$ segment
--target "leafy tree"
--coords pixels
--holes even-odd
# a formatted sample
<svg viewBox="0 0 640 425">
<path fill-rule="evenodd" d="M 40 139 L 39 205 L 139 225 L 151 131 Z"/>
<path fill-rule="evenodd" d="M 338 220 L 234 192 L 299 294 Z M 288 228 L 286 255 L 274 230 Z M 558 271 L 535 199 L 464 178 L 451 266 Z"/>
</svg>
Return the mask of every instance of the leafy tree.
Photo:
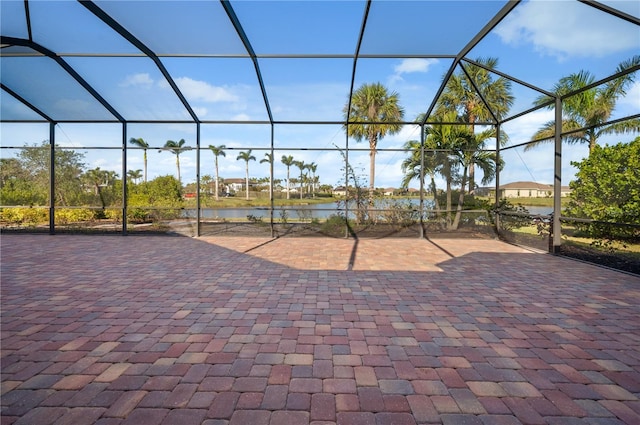
<svg viewBox="0 0 640 425">
<path fill-rule="evenodd" d="M 16 158 L 0 158 L 0 204 L 17 206 L 20 205 L 46 205 L 48 196 L 47 187 L 39 187 L 30 180 L 31 175 L 29 170 L 25 168 L 23 162 Z"/>
<path fill-rule="evenodd" d="M 85 166 L 84 161 L 84 155 L 71 149 L 55 149 L 55 205 L 65 206 L 74 205 L 79 205 L 83 204 L 84 192 L 81 177 Z M 26 145 L 18 154 L 18 160 L 25 171 L 24 177 L 31 186 L 30 192 L 25 200 L 27 204 L 46 205 L 49 199 L 51 151 L 49 141 L 44 141 L 39 145 Z"/>
<path fill-rule="evenodd" d="M 603 146 L 595 145 L 589 157 L 578 162 L 571 163 L 578 168 L 575 181 L 570 182 L 571 193 L 569 204 L 565 212 L 567 216 L 579 218 L 587 218 L 604 222 L 634 224 L 640 223 L 640 136 L 629 143 L 621 143 L 611 146 Z M 594 237 L 614 238 L 619 237 L 625 238 L 634 235 L 640 238 L 640 231 L 637 229 L 597 224 L 586 225 L 586 230 Z"/>
<path fill-rule="evenodd" d="M 239 153 L 236 159 L 245 161 L 246 181 L 246 200 L 249 200 L 249 161 L 253 160 L 254 161 L 256 160 L 255 156 L 251 155 L 252 150 L 250 149 L 247 151 L 243 151 Z"/>
<path fill-rule="evenodd" d="M 129 143 L 143 149 L 144 172 L 144 181 L 147 182 L 147 151 L 149 147 L 149 145 L 144 139 L 140 138 L 130 138 Z"/>
<path fill-rule="evenodd" d="M 294 159 L 292 155 L 287 156 L 283 155 L 281 159 L 281 161 L 287 168 L 287 199 L 290 199 L 290 167 L 295 164 L 294 163 Z"/>
<path fill-rule="evenodd" d="M 180 216 L 181 209 L 184 205 L 182 197 L 182 184 L 173 176 L 160 176 L 148 182 L 144 182 L 140 184 L 130 187 L 128 192 L 129 218 L 135 221 L 144 221 L 176 218 Z"/>
<path fill-rule="evenodd" d="M 494 116 L 499 119 L 506 115 L 515 101 L 511 91 L 511 82 L 507 79 L 502 77 L 494 78 L 490 70 L 496 69 L 498 64 L 498 58 L 488 58 L 479 58 L 475 60 L 480 66 L 473 64 L 465 66 L 466 72 L 461 71 L 452 75 L 439 99 L 436 114 L 440 116 L 447 112 L 455 111 L 462 122 L 469 123 L 469 131 L 474 134 L 476 121 L 491 121 Z M 470 194 L 475 190 L 475 169 L 472 162 L 468 171 L 469 178 Z"/>
<path fill-rule="evenodd" d="M 574 130 L 583 129 L 563 137 L 563 141 L 569 144 L 588 144 L 589 152 L 593 152 L 599 138 L 604 135 L 636 133 L 640 131 L 640 118 L 632 119 L 612 124 L 604 125 L 610 118 L 620 97 L 625 96 L 627 90 L 635 80 L 635 73 L 630 73 L 623 76 L 565 99 L 562 104 L 562 131 L 566 132 Z M 589 72 L 584 70 L 560 79 L 554 86 L 553 93 L 560 96 L 576 91 L 595 82 L 595 76 Z M 542 143 L 552 142 L 555 135 L 555 121 L 548 121 L 533 135 L 533 139 L 543 139 L 526 145 L 525 150 L 530 150 Z M 621 72 L 634 66 L 640 65 L 640 54 L 618 65 L 616 73 Z M 550 96 L 541 96 L 535 100 L 535 104 L 540 105 L 553 100 Z M 555 103 L 551 103 L 547 109 L 555 109 Z"/>
<path fill-rule="evenodd" d="M 210 175 L 206 174 L 201 177 L 201 192 L 203 191 L 207 194 L 211 193 L 209 185 L 214 181 L 212 177 Z M 202 188 L 204 187 L 205 189 Z"/>
<path fill-rule="evenodd" d="M 159 150 L 160 152 L 164 150 L 169 151 L 176 155 L 176 159 L 177 173 L 178 181 L 181 182 L 180 167 L 180 162 L 179 157 L 182 152 L 186 150 L 190 150 L 191 148 L 187 146 L 183 147 L 186 142 L 184 139 L 181 139 L 177 142 L 168 139 L 163 148 Z"/>
<path fill-rule="evenodd" d="M 373 198 L 375 178 L 375 158 L 378 141 L 388 134 L 396 134 L 403 128 L 399 122 L 404 118 L 404 110 L 399 103 L 399 95 L 394 92 L 389 93 L 386 87 L 380 83 L 364 84 L 352 94 L 350 111 L 348 102 L 345 106 L 343 112 L 348 124 L 344 126 L 349 137 L 353 137 L 358 143 L 364 139 L 369 142 L 370 155 L 369 190 L 371 199 Z"/>
<path fill-rule="evenodd" d="M 219 200 L 219 178 L 218 157 L 221 156 L 226 157 L 226 154 L 224 150 L 227 147 L 224 145 L 217 146 L 213 145 L 209 145 L 209 148 L 212 152 L 214 156 L 215 160 L 215 201 Z"/>
</svg>

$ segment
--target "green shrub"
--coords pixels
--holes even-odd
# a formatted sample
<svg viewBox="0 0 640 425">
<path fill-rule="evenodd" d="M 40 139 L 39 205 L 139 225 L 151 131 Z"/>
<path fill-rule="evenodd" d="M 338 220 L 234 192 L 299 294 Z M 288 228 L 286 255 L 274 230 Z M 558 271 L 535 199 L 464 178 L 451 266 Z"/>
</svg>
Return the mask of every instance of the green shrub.
<svg viewBox="0 0 640 425">
<path fill-rule="evenodd" d="M 0 210 L 0 220 L 4 223 L 11 225 L 22 225 L 32 227 L 48 223 L 49 219 L 49 212 L 48 208 L 28 208 L 4 208 Z"/>
<path fill-rule="evenodd" d="M 81 209 L 65 209 L 55 209 L 55 223 L 63 225 L 73 223 L 94 221 L 96 219 L 100 212 L 99 210 Z"/>
</svg>

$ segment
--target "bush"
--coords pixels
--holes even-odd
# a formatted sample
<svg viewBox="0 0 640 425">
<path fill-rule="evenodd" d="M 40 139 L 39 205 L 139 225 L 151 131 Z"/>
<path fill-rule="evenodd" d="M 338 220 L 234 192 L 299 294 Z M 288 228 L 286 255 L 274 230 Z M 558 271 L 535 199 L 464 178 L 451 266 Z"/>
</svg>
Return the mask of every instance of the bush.
<svg viewBox="0 0 640 425">
<path fill-rule="evenodd" d="M 92 221 L 98 218 L 102 210 L 78 209 L 55 209 L 55 223 L 63 225 L 73 223 Z"/>
<path fill-rule="evenodd" d="M 34 227 L 38 225 L 47 224 L 49 220 L 49 212 L 48 208 L 34 208 L 30 207 L 28 208 L 4 208 L 0 210 L 0 220 L 4 223 L 11 225 L 22 225 L 30 227 Z"/>
</svg>

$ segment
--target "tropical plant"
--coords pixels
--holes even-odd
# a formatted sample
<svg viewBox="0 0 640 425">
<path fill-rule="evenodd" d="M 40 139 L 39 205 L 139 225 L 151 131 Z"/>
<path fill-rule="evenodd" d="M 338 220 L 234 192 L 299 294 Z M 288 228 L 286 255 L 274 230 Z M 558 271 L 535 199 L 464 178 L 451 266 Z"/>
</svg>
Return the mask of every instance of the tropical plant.
<svg viewBox="0 0 640 425">
<path fill-rule="evenodd" d="M 306 168 L 306 164 L 302 161 L 294 161 L 294 165 L 299 168 L 300 172 L 300 178 L 299 182 L 300 188 L 300 199 L 304 198 L 303 197 L 303 188 L 304 176 L 303 172 Z"/>
<path fill-rule="evenodd" d="M 209 149 L 213 152 L 215 163 L 215 201 L 219 200 L 219 168 L 218 157 L 221 156 L 226 157 L 226 154 L 224 150 L 226 147 L 225 145 L 221 145 L 217 146 L 213 145 L 209 145 Z"/>
<path fill-rule="evenodd" d="M 281 161 L 287 168 L 287 199 L 290 199 L 290 168 L 294 163 L 294 159 L 292 155 L 287 156 L 283 155 L 281 159 Z"/>
<path fill-rule="evenodd" d="M 135 183 L 138 183 L 138 180 L 143 177 L 142 171 L 144 170 L 138 169 L 136 170 L 128 170 L 127 173 L 127 177 L 132 181 Z"/>
<path fill-rule="evenodd" d="M 440 209 L 436 184 L 435 180 L 435 176 L 443 162 L 439 157 L 443 156 L 442 152 L 436 150 L 435 146 L 432 150 L 427 150 L 425 146 L 423 155 L 422 150 L 423 148 L 420 141 L 412 140 L 405 143 L 404 147 L 410 155 L 402 162 L 401 168 L 403 173 L 402 188 L 407 189 L 412 180 L 422 180 L 421 184 L 424 188 L 424 180 L 427 175 L 430 177 L 429 189 L 434 199 L 434 207 L 437 212 Z M 422 171 L 422 165 L 424 161 L 424 174 Z"/>
<path fill-rule="evenodd" d="M 271 153 L 265 153 L 265 157 L 259 161 L 261 162 L 259 163 L 267 163 L 270 165 L 269 170 L 269 187 L 270 199 L 273 198 L 273 176 L 271 164 L 273 164 L 273 154 Z"/>
<path fill-rule="evenodd" d="M 112 185 L 113 185 L 118 176 L 114 171 L 103 170 L 98 167 L 97 168 L 88 170 L 84 173 L 84 178 L 88 184 L 92 185 L 95 191 L 94 193 L 99 197 L 102 209 L 104 210 L 107 205 L 107 201 L 103 192 L 103 188 L 107 188 Z"/>
<path fill-rule="evenodd" d="M 313 196 L 315 199 L 316 183 L 316 176 L 315 174 L 317 170 L 317 166 L 319 166 L 314 162 L 310 162 L 312 163 L 306 164 L 306 167 L 312 175 L 310 182 L 312 198 Z"/>
<path fill-rule="evenodd" d="M 344 127 L 348 137 L 352 137 L 358 142 L 366 139 L 369 144 L 370 165 L 369 178 L 369 185 L 370 201 L 373 197 L 375 184 L 375 158 L 378 141 L 388 134 L 397 134 L 402 128 L 400 123 L 404 116 L 404 111 L 399 102 L 399 95 L 395 92 L 389 93 L 386 87 L 380 83 L 364 84 L 353 93 L 351 99 L 344 107 L 343 112 L 347 123 Z"/>
<path fill-rule="evenodd" d="M 573 132 L 563 137 L 563 141 L 569 144 L 588 144 L 589 152 L 593 152 L 599 138 L 604 135 L 636 133 L 640 131 L 640 119 L 636 118 L 610 124 L 606 124 L 613 112 L 619 98 L 625 96 L 628 89 L 635 80 L 637 71 L 614 79 L 600 86 L 594 87 L 564 99 L 562 103 L 562 132 Z M 584 70 L 560 79 L 555 85 L 552 91 L 556 96 L 563 96 L 581 89 L 595 82 L 595 76 L 589 72 Z M 524 150 L 529 150 L 543 143 L 552 142 L 555 135 L 555 121 L 548 121 L 533 136 L 534 142 L 528 144 Z M 617 65 L 616 74 L 633 67 L 640 65 L 640 54 Z M 550 102 L 547 109 L 555 109 L 554 99 L 546 95 L 537 98 L 535 104 L 540 105 Z"/>
<path fill-rule="evenodd" d="M 477 58 L 474 64 L 464 66 L 462 70 L 452 75 L 439 99 L 435 116 L 441 116 L 447 112 L 455 111 L 462 122 L 468 123 L 470 133 L 475 133 L 475 126 L 477 121 L 491 121 L 498 120 L 507 114 L 513 104 L 514 100 L 511 90 L 511 82 L 503 77 L 494 78 L 491 70 L 497 68 L 498 58 Z M 468 171 L 469 179 L 469 192 L 473 193 L 475 186 L 475 169 L 472 163 Z"/>
<path fill-rule="evenodd" d="M 144 181 L 147 182 L 147 151 L 149 147 L 149 145 L 144 139 L 140 138 L 130 138 L 129 143 L 143 149 L 144 174 Z"/>
<path fill-rule="evenodd" d="M 183 139 L 181 139 L 177 142 L 168 139 L 163 148 L 158 151 L 160 152 L 164 150 L 169 151 L 176 155 L 176 159 L 177 173 L 178 182 L 181 182 L 180 163 L 179 157 L 182 152 L 186 150 L 190 150 L 191 148 L 183 145 L 187 142 Z"/>
<path fill-rule="evenodd" d="M 486 140 L 495 136 L 495 131 L 493 127 L 477 134 L 468 133 L 467 135 L 462 134 L 456 139 L 453 148 L 453 154 L 462 169 L 462 175 L 460 183 L 459 199 L 457 205 L 455 218 L 451 226 L 452 229 L 457 229 L 460 222 L 464 201 L 465 192 L 467 183 L 471 186 L 468 173 L 472 166 L 478 166 L 483 172 L 483 178 L 481 182 L 485 184 L 493 180 L 496 174 L 496 156 L 495 152 L 486 150 L 485 147 Z M 469 192 L 472 191 L 470 186 Z"/>
<path fill-rule="evenodd" d="M 256 160 L 255 156 L 251 155 L 252 150 L 250 149 L 247 151 L 243 151 L 239 153 L 236 159 L 245 161 L 246 181 L 246 200 L 249 200 L 249 161 L 253 160 L 254 161 Z"/>
</svg>

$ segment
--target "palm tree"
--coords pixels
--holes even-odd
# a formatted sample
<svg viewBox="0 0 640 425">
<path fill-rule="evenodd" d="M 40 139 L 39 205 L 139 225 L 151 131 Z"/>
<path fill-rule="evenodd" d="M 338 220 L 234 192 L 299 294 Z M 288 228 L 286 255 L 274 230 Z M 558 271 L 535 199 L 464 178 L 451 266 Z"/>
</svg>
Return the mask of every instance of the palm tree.
<svg viewBox="0 0 640 425">
<path fill-rule="evenodd" d="M 141 138 L 131 138 L 129 141 L 130 144 L 137 146 L 143 149 L 144 174 L 144 181 L 147 182 L 147 149 L 149 148 L 149 144 Z"/>
<path fill-rule="evenodd" d="M 478 165 L 483 172 L 483 177 L 482 181 L 487 183 L 495 177 L 496 169 L 496 154 L 485 150 L 486 140 L 495 136 L 495 129 L 489 129 L 476 135 L 472 133 L 468 127 L 463 125 L 440 124 L 425 127 L 425 147 L 424 164 L 425 168 L 423 176 L 430 175 L 430 188 L 436 202 L 436 209 L 439 209 L 435 179 L 435 173 L 441 174 L 445 180 L 446 190 L 447 228 L 456 229 L 460 221 L 466 188 L 469 181 L 469 176 L 468 172 L 472 165 Z M 404 160 L 402 166 L 404 174 L 403 185 L 406 188 L 411 180 L 421 178 L 421 146 L 419 141 L 409 141 L 405 146 L 409 151 L 409 157 Z M 452 201 L 452 184 L 455 180 L 460 182 L 460 190 L 455 219 L 451 221 Z M 457 122 L 457 111 L 441 112 L 444 115 L 436 116 L 436 120 L 446 123 Z"/>
<path fill-rule="evenodd" d="M 304 177 L 303 172 L 306 168 L 306 164 L 302 161 L 294 161 L 294 165 L 298 167 L 300 170 L 300 182 L 299 180 L 300 188 L 300 199 L 304 198 L 303 197 L 303 187 Z"/>
<path fill-rule="evenodd" d="M 348 124 L 344 126 L 349 137 L 353 137 L 358 143 L 364 139 L 369 142 L 370 158 L 369 192 L 372 200 L 375 184 L 375 158 L 378 141 L 388 134 L 396 134 L 403 128 L 399 122 L 404 118 L 404 110 L 399 104 L 399 95 L 394 92 L 389 93 L 385 86 L 380 83 L 364 84 L 352 94 L 350 111 L 348 102 L 345 106 L 343 112 Z"/>
<path fill-rule="evenodd" d="M 281 159 L 281 161 L 287 168 L 287 199 L 290 199 L 290 168 L 294 163 L 294 159 L 292 155 L 287 156 L 283 155 Z"/>
<path fill-rule="evenodd" d="M 430 178 L 429 188 L 434 199 L 434 208 L 437 212 L 440 208 L 439 205 L 437 189 L 435 181 L 435 175 L 439 170 L 442 162 L 440 158 L 443 154 L 439 151 L 433 151 L 433 154 L 429 154 L 426 144 L 425 143 L 424 164 L 424 175 L 421 170 L 422 164 L 421 143 L 415 140 L 411 140 L 405 143 L 404 148 L 408 151 L 409 155 L 402 163 L 403 180 L 401 184 L 404 189 L 408 189 L 409 183 L 413 180 L 420 180 L 422 177 L 422 185 L 424 188 L 424 179 L 428 174 Z M 431 149 L 437 149 L 434 145 Z M 428 130 L 425 127 L 425 132 Z"/>
<path fill-rule="evenodd" d="M 312 162 L 308 164 L 307 163 L 306 168 L 312 173 L 311 184 L 311 189 L 312 195 L 315 199 L 315 192 L 316 178 L 315 174 L 317 170 L 317 164 L 314 162 Z"/>
<path fill-rule="evenodd" d="M 571 144 L 583 143 L 588 145 L 590 154 L 594 149 L 598 140 L 602 135 L 617 134 L 626 134 L 640 131 L 640 119 L 633 119 L 611 124 L 603 125 L 609 120 L 619 98 L 624 96 L 635 78 L 634 73 L 630 73 L 599 86 L 590 89 L 562 100 L 562 132 L 583 129 L 563 137 L 564 142 Z M 573 92 L 593 83 L 596 77 L 587 71 L 581 71 L 562 78 L 554 86 L 553 93 L 560 96 Z M 552 142 L 555 135 L 555 121 L 548 121 L 534 134 L 533 139 L 542 139 L 527 145 L 524 150 L 530 150 L 542 143 Z M 640 55 L 636 55 L 630 59 L 619 64 L 616 70 L 616 74 L 640 64 Z M 535 104 L 540 105 L 552 101 L 550 96 L 541 96 L 536 99 Z M 555 108 L 555 103 L 551 103 L 547 108 L 551 109 Z"/>
<path fill-rule="evenodd" d="M 246 200 L 249 200 L 249 161 L 254 160 L 255 162 L 256 158 L 252 155 L 251 154 L 252 150 L 250 149 L 247 151 L 243 151 L 238 154 L 237 159 L 238 160 L 244 160 L 246 163 Z"/>
<path fill-rule="evenodd" d="M 107 187 L 113 184 L 119 175 L 115 171 L 101 170 L 99 166 L 98 168 L 87 170 L 85 173 L 85 177 L 88 182 L 93 185 L 95 190 L 95 194 L 99 196 L 101 204 L 103 211 L 106 207 L 106 203 L 102 189 L 103 187 Z"/>
<path fill-rule="evenodd" d="M 495 152 L 487 151 L 485 148 L 486 140 L 495 136 L 495 129 L 491 128 L 477 134 L 462 134 L 455 139 L 455 143 L 453 147 L 453 156 L 457 161 L 463 173 L 461 178 L 459 196 L 454 220 L 450 227 L 454 230 L 458 228 L 461 217 L 466 187 L 469 182 L 469 191 L 471 194 L 471 182 L 468 173 L 474 166 L 478 166 L 483 172 L 482 184 L 487 184 L 495 177 L 497 168 Z"/>
<path fill-rule="evenodd" d="M 213 152 L 215 159 L 215 200 L 218 201 L 219 199 L 219 178 L 218 157 L 221 156 L 226 157 L 226 153 L 223 151 L 227 147 L 224 145 L 217 146 L 209 145 L 209 149 Z"/>
<path fill-rule="evenodd" d="M 211 195 L 211 189 L 210 185 L 213 180 L 213 178 L 208 174 L 206 174 L 200 178 L 200 182 L 201 186 L 200 191 L 204 191 L 207 195 Z"/>
<path fill-rule="evenodd" d="M 469 123 L 469 129 L 472 135 L 475 131 L 475 122 L 493 120 L 493 116 L 499 119 L 507 114 L 513 104 L 514 100 L 511 90 L 511 82 L 503 77 L 493 78 L 490 70 L 497 68 L 498 58 L 488 58 L 479 58 L 475 60 L 480 66 L 473 64 L 465 67 L 466 73 L 462 71 L 452 75 L 438 101 L 438 107 L 435 115 L 440 115 L 446 111 L 456 111 L 458 115 L 464 122 Z M 474 165 L 468 169 L 470 193 L 473 193 L 475 186 L 475 178 Z"/>
<path fill-rule="evenodd" d="M 142 178 L 142 171 L 144 170 L 138 169 L 136 170 L 129 170 L 127 173 L 128 177 L 135 183 L 137 184 L 139 179 Z"/>
<path fill-rule="evenodd" d="M 176 161 L 178 182 L 181 183 L 180 164 L 179 157 L 181 152 L 185 150 L 189 150 L 192 148 L 188 147 L 183 147 L 186 142 L 184 139 L 181 139 L 177 142 L 168 139 L 163 148 L 158 151 L 160 152 L 164 150 L 167 150 L 171 152 L 176 155 Z"/>
<path fill-rule="evenodd" d="M 265 158 L 264 158 L 260 161 L 261 165 L 263 163 L 267 163 L 270 165 L 269 170 L 269 185 L 270 199 L 273 198 L 273 179 L 272 170 L 273 172 L 271 165 L 273 162 L 273 154 L 269 153 L 265 153 Z"/>
</svg>

